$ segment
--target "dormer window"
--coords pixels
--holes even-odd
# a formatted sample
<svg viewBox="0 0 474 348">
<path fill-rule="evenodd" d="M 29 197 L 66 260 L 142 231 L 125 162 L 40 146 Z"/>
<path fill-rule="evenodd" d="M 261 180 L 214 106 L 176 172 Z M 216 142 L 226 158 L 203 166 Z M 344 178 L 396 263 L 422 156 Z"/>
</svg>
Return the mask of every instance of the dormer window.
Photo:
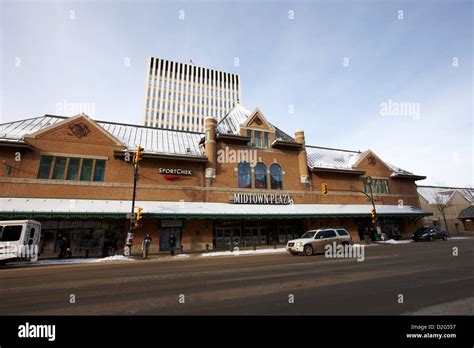
<svg viewBox="0 0 474 348">
<path fill-rule="evenodd" d="M 258 147 L 262 147 L 262 132 L 260 131 L 255 131 L 255 146 Z"/>
</svg>

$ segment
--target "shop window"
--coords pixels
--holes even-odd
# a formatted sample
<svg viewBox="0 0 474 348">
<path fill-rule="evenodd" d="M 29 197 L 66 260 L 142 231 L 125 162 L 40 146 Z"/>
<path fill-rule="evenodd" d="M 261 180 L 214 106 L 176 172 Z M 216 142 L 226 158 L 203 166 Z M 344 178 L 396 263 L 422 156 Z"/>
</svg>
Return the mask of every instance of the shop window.
<svg viewBox="0 0 474 348">
<path fill-rule="evenodd" d="M 241 188 L 251 188 L 251 176 L 250 163 L 243 162 L 238 164 L 238 187 Z"/>
<path fill-rule="evenodd" d="M 51 170 L 53 158 L 52 156 L 41 156 L 40 165 L 38 173 L 38 179 L 49 179 L 50 177 Z"/>
<path fill-rule="evenodd" d="M 82 181 L 89 181 L 91 180 L 92 172 L 93 160 L 91 159 L 83 159 L 82 163 L 82 167 L 80 179 Z"/>
<path fill-rule="evenodd" d="M 267 172 L 266 165 L 260 162 L 256 164 L 255 169 L 255 188 L 258 189 L 267 189 Z"/>
<path fill-rule="evenodd" d="M 64 180 L 65 176 L 65 171 L 66 167 L 67 159 L 66 157 L 56 157 L 55 160 L 53 172 L 52 177 L 52 179 L 57 180 Z"/>
<path fill-rule="evenodd" d="M 93 181 L 102 182 L 104 181 L 105 165 L 105 160 L 96 160 L 94 172 L 94 176 Z"/>
<path fill-rule="evenodd" d="M 80 158 L 70 158 L 69 161 L 66 180 L 78 180 L 79 171 L 80 165 Z"/>
<path fill-rule="evenodd" d="M 283 189 L 283 184 L 282 171 L 280 165 L 279 165 L 275 163 L 270 166 L 270 173 L 271 189 Z"/>
</svg>

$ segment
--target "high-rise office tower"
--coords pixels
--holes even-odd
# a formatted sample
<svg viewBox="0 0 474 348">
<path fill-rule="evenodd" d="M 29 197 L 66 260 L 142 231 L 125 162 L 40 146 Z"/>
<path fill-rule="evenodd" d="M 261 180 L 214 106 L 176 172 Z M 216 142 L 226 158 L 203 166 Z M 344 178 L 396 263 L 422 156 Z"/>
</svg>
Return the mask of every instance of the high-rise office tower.
<svg viewBox="0 0 474 348">
<path fill-rule="evenodd" d="M 219 120 L 240 101 L 240 80 L 239 75 L 196 66 L 191 61 L 189 65 L 158 58 L 151 57 L 148 64 L 145 92 L 145 104 L 144 125 L 148 126 L 189 131 L 202 132 L 204 127 L 204 118 L 211 115 Z"/>
</svg>

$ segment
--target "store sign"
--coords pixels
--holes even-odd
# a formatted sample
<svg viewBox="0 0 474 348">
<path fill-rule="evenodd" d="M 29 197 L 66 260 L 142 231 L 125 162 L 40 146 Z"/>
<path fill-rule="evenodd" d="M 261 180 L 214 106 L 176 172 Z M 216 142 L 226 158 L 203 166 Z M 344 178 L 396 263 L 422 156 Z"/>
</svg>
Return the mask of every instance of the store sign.
<svg viewBox="0 0 474 348">
<path fill-rule="evenodd" d="M 159 174 L 163 175 L 165 179 L 169 180 L 182 178 L 184 176 L 192 176 L 192 170 L 188 169 L 174 168 L 159 168 Z"/>
<path fill-rule="evenodd" d="M 232 197 L 232 202 L 235 204 L 270 204 L 283 205 L 294 204 L 293 200 L 290 195 L 282 194 L 270 194 L 248 193 L 235 193 Z"/>
<path fill-rule="evenodd" d="M 183 221 L 182 220 L 164 219 L 165 220 L 161 220 L 161 227 L 182 227 L 183 223 Z"/>
</svg>

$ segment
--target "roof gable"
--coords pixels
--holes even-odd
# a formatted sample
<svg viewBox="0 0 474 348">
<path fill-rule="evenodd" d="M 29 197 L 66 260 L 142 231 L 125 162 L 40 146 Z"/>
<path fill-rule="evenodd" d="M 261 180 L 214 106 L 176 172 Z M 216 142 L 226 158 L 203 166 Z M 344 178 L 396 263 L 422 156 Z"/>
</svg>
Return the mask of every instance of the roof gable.
<svg viewBox="0 0 474 348">
<path fill-rule="evenodd" d="M 256 128 L 273 132 L 275 131 L 275 128 L 270 124 L 261 111 L 257 108 L 255 108 L 250 115 L 241 126 L 241 128 Z"/>
<path fill-rule="evenodd" d="M 94 136 L 95 140 L 101 143 L 106 143 L 117 146 L 125 146 L 125 144 L 108 132 L 87 115 L 83 114 L 81 114 L 68 118 L 67 118 L 33 132 L 24 135 L 24 139 L 57 138 L 76 142 L 80 142 L 84 138 L 91 136 Z"/>
</svg>

